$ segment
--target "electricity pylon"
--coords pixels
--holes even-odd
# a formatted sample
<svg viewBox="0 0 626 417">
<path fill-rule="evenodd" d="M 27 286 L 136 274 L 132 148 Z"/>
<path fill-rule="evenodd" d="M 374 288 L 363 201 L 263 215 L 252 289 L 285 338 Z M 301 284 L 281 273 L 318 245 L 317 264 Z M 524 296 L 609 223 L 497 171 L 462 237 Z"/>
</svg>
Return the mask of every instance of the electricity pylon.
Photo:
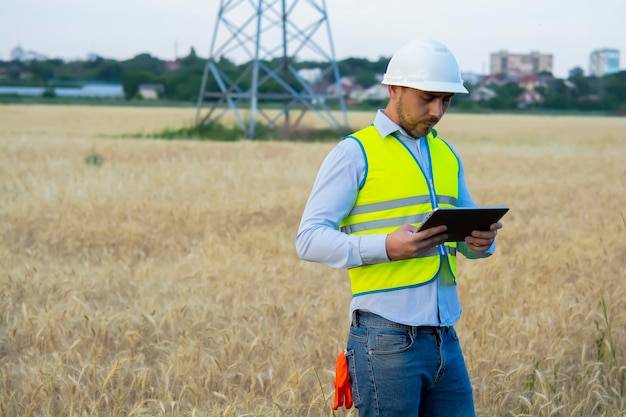
<svg viewBox="0 0 626 417">
<path fill-rule="evenodd" d="M 332 128 L 348 127 L 347 115 L 326 7 L 325 0 L 221 0 L 208 60 L 205 67 L 197 103 L 196 125 L 209 123 L 232 111 L 240 128 L 252 139 L 255 135 L 255 126 L 259 115 L 270 128 L 283 120 L 288 131 L 296 127 L 307 110 L 315 113 Z M 296 68 L 296 58 L 306 53 L 308 61 L 317 62 L 322 67 L 311 72 L 316 76 L 304 78 Z M 328 104 L 339 107 L 343 117 L 343 125 L 338 121 Z M 243 65 L 233 65 L 234 59 L 227 55 L 245 58 Z M 290 120 L 289 110 L 299 110 L 300 114 L 294 121 Z M 201 114 L 206 103 L 209 107 L 208 113 Z"/>
</svg>

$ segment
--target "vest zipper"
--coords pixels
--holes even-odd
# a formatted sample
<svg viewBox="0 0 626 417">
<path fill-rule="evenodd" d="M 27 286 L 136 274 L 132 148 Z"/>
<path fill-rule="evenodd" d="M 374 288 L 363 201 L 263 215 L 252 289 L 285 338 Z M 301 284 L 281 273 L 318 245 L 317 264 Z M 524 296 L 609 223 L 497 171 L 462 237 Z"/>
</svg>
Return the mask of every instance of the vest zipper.
<svg viewBox="0 0 626 417">
<path fill-rule="evenodd" d="M 429 167 L 428 186 L 431 198 L 432 205 L 433 209 L 438 208 L 438 201 L 436 191 L 434 186 L 434 182 L 433 165 L 427 137 L 424 137 L 425 142 L 425 146 L 428 160 Z M 440 244 L 438 247 L 439 254 L 443 257 L 447 257 L 447 252 L 444 244 Z"/>
</svg>

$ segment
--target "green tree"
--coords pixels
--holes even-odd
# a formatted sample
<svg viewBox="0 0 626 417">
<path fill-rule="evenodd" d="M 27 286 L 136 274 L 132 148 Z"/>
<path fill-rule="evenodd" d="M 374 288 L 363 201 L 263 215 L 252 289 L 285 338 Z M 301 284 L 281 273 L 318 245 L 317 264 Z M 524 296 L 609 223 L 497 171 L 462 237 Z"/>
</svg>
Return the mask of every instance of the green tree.
<svg viewBox="0 0 626 417">
<path fill-rule="evenodd" d="M 172 99 L 190 102 L 194 102 L 197 100 L 199 93 L 202 78 L 197 76 L 198 77 L 189 78 L 187 82 L 178 84 L 175 85 L 173 94 L 171 95 Z"/>
<path fill-rule="evenodd" d="M 569 75 L 568 80 L 574 84 L 576 89 L 575 92 L 576 97 L 585 96 L 590 94 L 590 85 L 589 78 L 585 77 L 583 69 L 578 66 L 570 71 Z"/>
<path fill-rule="evenodd" d="M 563 110 L 575 108 L 576 106 L 576 90 L 572 88 L 562 79 L 551 78 L 547 83 L 547 87 L 539 87 L 535 90 L 544 96 L 544 101 L 541 106 L 542 108 Z"/>
<path fill-rule="evenodd" d="M 123 72 L 122 68 L 118 62 L 111 60 L 103 60 L 100 64 L 96 69 L 95 77 L 99 80 L 111 82 L 121 82 Z"/>
<path fill-rule="evenodd" d="M 621 107 L 626 106 L 626 71 L 622 71 L 617 73 L 605 76 L 605 87 L 607 92 L 617 101 L 617 105 Z"/>
<path fill-rule="evenodd" d="M 121 67 L 124 72 L 130 71 L 134 72 L 138 72 L 142 71 L 151 73 L 157 75 L 163 74 L 166 70 L 165 62 L 155 57 L 153 57 L 149 54 L 139 54 L 131 59 L 124 61 L 120 62 Z"/>
<path fill-rule="evenodd" d="M 58 59 L 52 59 L 50 60 L 34 60 L 28 64 L 28 68 L 40 85 L 45 85 L 51 80 L 55 78 L 55 73 L 60 66 L 64 65 L 62 61 Z"/>
<path fill-rule="evenodd" d="M 486 104 L 489 108 L 497 110 L 508 110 L 517 108 L 517 97 L 524 91 L 516 82 L 510 82 L 495 88 L 496 96 L 488 100 Z"/>
<path fill-rule="evenodd" d="M 183 67 L 193 67 L 199 65 L 203 66 L 206 61 L 198 57 L 197 55 L 194 47 L 191 47 L 189 53 L 186 57 L 179 59 L 179 61 Z"/>
<path fill-rule="evenodd" d="M 145 71 L 133 71 L 129 72 L 125 72 L 122 77 L 122 83 L 125 95 L 127 99 L 131 99 L 137 97 L 138 89 L 139 85 L 146 83 L 154 83 L 158 82 L 158 77 L 151 72 Z"/>
</svg>

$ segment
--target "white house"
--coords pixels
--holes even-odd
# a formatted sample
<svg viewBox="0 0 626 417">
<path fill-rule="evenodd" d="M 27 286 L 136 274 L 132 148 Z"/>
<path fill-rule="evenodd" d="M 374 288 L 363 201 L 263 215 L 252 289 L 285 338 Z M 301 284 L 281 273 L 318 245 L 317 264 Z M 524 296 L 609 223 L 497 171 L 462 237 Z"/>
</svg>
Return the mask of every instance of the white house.
<svg viewBox="0 0 626 417">
<path fill-rule="evenodd" d="M 164 86 L 161 84 L 142 84 L 138 86 L 138 91 L 140 98 L 148 100 L 157 100 L 164 91 Z"/>
</svg>

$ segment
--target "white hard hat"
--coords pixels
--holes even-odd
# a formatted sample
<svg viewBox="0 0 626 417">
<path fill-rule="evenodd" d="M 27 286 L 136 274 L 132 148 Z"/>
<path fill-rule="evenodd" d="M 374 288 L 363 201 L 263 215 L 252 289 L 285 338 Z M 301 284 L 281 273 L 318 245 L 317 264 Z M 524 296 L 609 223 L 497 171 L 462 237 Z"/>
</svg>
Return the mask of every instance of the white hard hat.
<svg viewBox="0 0 626 417">
<path fill-rule="evenodd" d="M 408 43 L 395 53 L 389 62 L 382 84 L 409 87 L 425 91 L 457 93 L 468 93 L 468 90 L 464 87 L 458 63 L 455 57 L 447 47 L 437 40 L 426 38 L 419 38 Z"/>
</svg>

